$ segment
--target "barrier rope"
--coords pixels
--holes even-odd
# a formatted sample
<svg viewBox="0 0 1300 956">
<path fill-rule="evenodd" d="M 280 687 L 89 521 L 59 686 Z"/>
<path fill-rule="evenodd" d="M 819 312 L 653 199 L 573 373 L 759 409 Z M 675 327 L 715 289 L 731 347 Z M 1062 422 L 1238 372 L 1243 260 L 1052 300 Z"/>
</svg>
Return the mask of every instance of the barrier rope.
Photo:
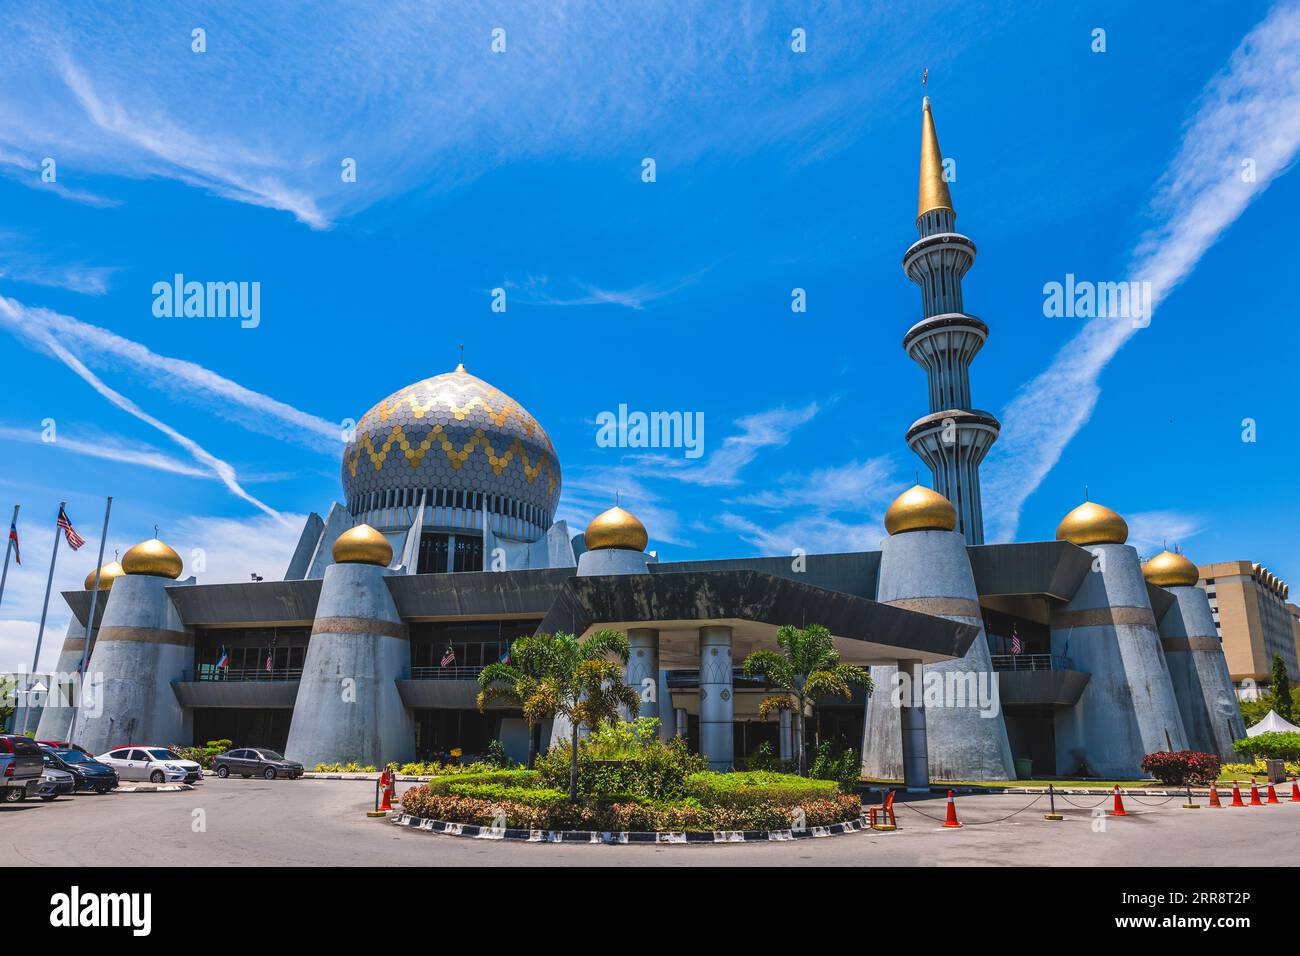
<svg viewBox="0 0 1300 956">
<path fill-rule="evenodd" d="M 1056 797 L 1063 800 L 1067 803 L 1079 809 L 1091 810 L 1104 804 L 1113 798 L 1113 794 L 1107 794 L 1102 800 L 1095 804 L 1089 805 L 1084 805 L 1076 803 L 1068 798 L 1062 791 L 1056 791 Z"/>
<path fill-rule="evenodd" d="M 1149 806 L 1161 806 L 1169 802 L 1174 799 L 1180 798 L 1184 795 L 1179 794 L 1165 798 L 1165 800 L 1157 802 L 1150 802 L 1139 799 L 1130 792 L 1125 795 L 1138 804 Z"/>
<path fill-rule="evenodd" d="M 1003 817 L 991 820 L 974 822 L 963 821 L 963 826 L 982 825 L 1002 822 L 1023 812 L 1039 802 L 1045 794 L 1041 794 L 1025 806 Z M 907 801 L 895 804 L 911 810 L 926 818 L 942 823 L 946 818 L 937 817 L 920 810 Z"/>
</svg>

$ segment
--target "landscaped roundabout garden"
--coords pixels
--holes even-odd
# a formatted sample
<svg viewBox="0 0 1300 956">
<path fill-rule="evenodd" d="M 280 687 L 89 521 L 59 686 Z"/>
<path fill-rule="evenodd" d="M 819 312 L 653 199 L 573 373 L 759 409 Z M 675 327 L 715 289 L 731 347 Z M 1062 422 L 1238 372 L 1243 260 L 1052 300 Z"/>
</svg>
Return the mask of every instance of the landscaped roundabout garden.
<svg viewBox="0 0 1300 956">
<path fill-rule="evenodd" d="M 650 832 L 655 831 L 800 831 L 855 821 L 861 816 L 861 799 L 837 782 L 768 771 L 719 773 L 708 771 L 703 757 L 691 753 L 679 737 L 665 743 L 657 738 L 657 720 L 601 725 L 577 746 L 577 801 L 570 799 L 571 750 L 561 745 L 537 757 L 534 770 L 514 769 L 448 775 L 409 789 L 400 798 L 404 814 L 425 820 L 532 831 Z"/>
</svg>

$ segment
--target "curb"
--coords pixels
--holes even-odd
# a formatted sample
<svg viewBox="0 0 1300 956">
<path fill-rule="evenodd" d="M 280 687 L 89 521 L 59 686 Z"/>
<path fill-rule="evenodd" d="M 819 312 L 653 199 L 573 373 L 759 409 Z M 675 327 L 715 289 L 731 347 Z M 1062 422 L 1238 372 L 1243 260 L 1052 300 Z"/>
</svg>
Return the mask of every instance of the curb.
<svg viewBox="0 0 1300 956">
<path fill-rule="evenodd" d="M 380 772 L 368 773 L 316 772 L 308 771 L 301 775 L 301 779 L 354 780 L 359 780 L 373 782 L 380 779 Z M 396 775 L 395 782 L 414 782 L 427 783 L 436 778 L 432 776 L 418 776 Z"/>
<path fill-rule="evenodd" d="M 821 838 L 865 831 L 869 829 L 865 817 L 826 826 L 811 827 L 806 830 L 686 831 L 682 832 L 662 831 L 551 831 L 493 827 L 448 822 L 415 817 L 402 813 L 395 813 L 388 818 L 392 824 L 439 834 L 480 839 L 533 843 L 576 843 L 613 845 L 626 844 L 701 844 L 782 842 Z"/>
<path fill-rule="evenodd" d="M 190 791 L 194 789 L 194 786 L 189 784 L 151 786 L 147 787 L 133 786 L 124 787 L 120 786 L 109 792 L 112 793 L 123 793 L 146 792 L 154 793 L 161 792 L 171 792 Z"/>
</svg>

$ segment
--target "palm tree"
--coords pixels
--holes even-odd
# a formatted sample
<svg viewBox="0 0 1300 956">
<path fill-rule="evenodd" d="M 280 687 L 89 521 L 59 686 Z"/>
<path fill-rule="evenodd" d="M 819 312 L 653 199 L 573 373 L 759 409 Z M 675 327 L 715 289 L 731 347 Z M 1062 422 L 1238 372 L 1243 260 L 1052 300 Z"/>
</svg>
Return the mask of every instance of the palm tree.
<svg viewBox="0 0 1300 956">
<path fill-rule="evenodd" d="M 861 667 L 841 663 L 830 634 L 825 627 L 814 624 L 801 629 L 786 625 L 778 629 L 777 640 L 780 651 L 760 650 L 747 656 L 743 663 L 743 675 L 750 678 L 761 677 L 782 692 L 767 697 L 760 703 L 759 718 L 766 721 L 772 712 L 792 710 L 796 720 L 798 771 L 801 776 L 808 772 L 804 733 L 805 708 L 815 714 L 817 698 L 828 696 L 839 696 L 851 701 L 853 686 L 863 687 L 868 694 L 873 686 L 869 673 Z"/>
<path fill-rule="evenodd" d="M 521 708 L 529 730 L 527 767 L 532 770 L 536 756 L 534 729 L 542 720 L 551 719 L 556 715 L 549 709 L 547 699 L 538 693 L 540 682 L 552 670 L 555 657 L 555 642 L 551 635 L 538 635 L 520 638 L 513 643 L 507 662 L 495 662 L 488 665 L 480 672 L 478 679 L 481 689 L 476 700 L 479 711 L 483 712 L 489 703 L 495 700 L 513 704 Z"/>
<path fill-rule="evenodd" d="M 593 728 L 603 722 L 612 723 L 619 719 L 621 707 L 626 707 L 633 716 L 639 711 L 640 698 L 636 690 L 623 683 L 624 670 L 630 651 L 627 635 L 613 630 L 602 630 L 581 641 L 570 634 L 539 635 L 516 642 L 516 648 L 528 641 L 519 656 L 519 665 L 490 665 L 480 675 L 481 690 L 478 700 L 480 710 L 493 697 L 519 702 L 530 726 L 545 718 L 567 717 L 571 726 L 570 759 L 570 801 L 577 801 L 577 786 L 579 728 L 583 724 Z"/>
</svg>

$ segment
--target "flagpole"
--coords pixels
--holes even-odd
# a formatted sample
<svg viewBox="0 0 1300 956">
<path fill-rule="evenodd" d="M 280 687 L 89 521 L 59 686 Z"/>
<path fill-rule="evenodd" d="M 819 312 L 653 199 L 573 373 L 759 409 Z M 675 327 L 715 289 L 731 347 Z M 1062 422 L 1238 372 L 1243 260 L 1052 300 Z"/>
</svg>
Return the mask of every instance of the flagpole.
<svg viewBox="0 0 1300 956">
<path fill-rule="evenodd" d="M 111 508 L 112 496 L 107 496 L 105 516 L 94 577 L 94 582 L 87 619 L 81 659 L 77 672 L 80 685 L 84 685 L 84 676 L 91 644 L 91 637 L 98 596 Z M 70 741 L 77 716 L 82 695 L 82 687 L 77 687 L 72 710 L 72 719 L 69 725 L 69 737 Z"/>
<path fill-rule="evenodd" d="M 23 733 L 26 734 L 28 725 L 31 706 L 31 695 L 32 677 L 35 673 L 38 665 L 39 657 L 47 615 L 49 598 L 61 532 L 56 521 L 56 531 L 44 600 L 31 672 L 29 672 L 26 704 L 24 708 Z M 58 514 L 62 514 L 67 502 L 61 500 Z"/>
<path fill-rule="evenodd" d="M 9 563 L 10 555 L 13 549 L 14 543 L 12 536 L 6 535 L 7 540 L 5 558 L 3 568 L 3 572 L 0 572 L 0 602 L 2 602 Z M 14 508 L 13 515 L 11 519 L 11 529 L 16 528 L 16 519 L 21 505 L 16 504 Z"/>
</svg>

